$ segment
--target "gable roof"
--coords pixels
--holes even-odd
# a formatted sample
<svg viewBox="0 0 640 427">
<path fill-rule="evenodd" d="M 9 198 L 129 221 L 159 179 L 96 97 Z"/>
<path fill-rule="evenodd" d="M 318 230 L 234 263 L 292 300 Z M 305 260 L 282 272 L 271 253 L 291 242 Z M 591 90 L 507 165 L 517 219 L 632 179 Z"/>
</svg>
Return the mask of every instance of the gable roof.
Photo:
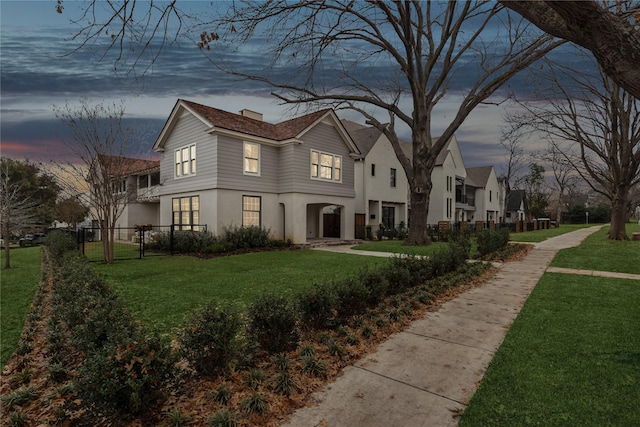
<svg viewBox="0 0 640 427">
<path fill-rule="evenodd" d="M 511 190 L 508 195 L 506 211 L 515 211 L 519 210 L 523 203 L 526 203 L 525 194 L 525 190 Z"/>
<path fill-rule="evenodd" d="M 153 148 L 156 151 L 162 151 L 165 139 L 175 125 L 175 120 L 183 110 L 187 110 L 193 114 L 209 128 L 208 133 L 227 131 L 242 136 L 251 136 L 262 139 L 266 142 L 283 142 L 294 141 L 318 123 L 326 119 L 334 122 L 350 151 L 357 153 L 358 149 L 340 122 L 332 109 L 324 109 L 274 124 L 253 118 L 196 103 L 188 100 L 178 99 Z"/>
<path fill-rule="evenodd" d="M 363 156 L 366 156 L 382 135 L 382 132 L 373 126 L 366 126 L 344 119 L 343 118 L 342 123 L 351 136 L 354 142 L 355 142 Z M 413 155 L 411 143 L 399 140 L 401 149 L 410 161 Z"/>
<path fill-rule="evenodd" d="M 115 176 L 119 176 L 132 175 L 155 168 L 159 168 L 160 164 L 160 160 L 151 160 L 108 155 L 102 154 L 98 154 L 92 163 L 91 168 L 93 168 L 97 159 L 99 165 L 107 170 L 108 175 Z"/>
<path fill-rule="evenodd" d="M 485 166 L 481 167 L 466 168 L 467 174 L 465 181 L 465 184 L 475 187 L 485 187 L 487 183 L 493 168 L 493 166 Z"/>
</svg>

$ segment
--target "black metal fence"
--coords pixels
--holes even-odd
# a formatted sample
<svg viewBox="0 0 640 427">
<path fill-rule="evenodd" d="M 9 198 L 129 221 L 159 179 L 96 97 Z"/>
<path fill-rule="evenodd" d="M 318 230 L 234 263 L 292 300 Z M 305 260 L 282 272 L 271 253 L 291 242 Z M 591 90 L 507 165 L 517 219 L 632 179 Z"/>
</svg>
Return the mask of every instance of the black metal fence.
<svg viewBox="0 0 640 427">
<path fill-rule="evenodd" d="M 134 227 L 115 227 L 114 232 L 114 260 L 142 259 L 144 257 L 163 255 L 171 255 L 176 231 L 185 231 L 185 226 L 175 225 L 162 226 L 154 225 L 141 225 Z M 86 227 L 78 230 L 77 239 L 79 250 L 92 262 L 101 262 L 104 258 L 104 243 L 101 230 L 96 227 Z M 169 239 L 168 250 L 157 250 L 155 243 L 160 234 Z M 194 232 L 207 232 L 207 225 L 194 225 L 189 228 Z"/>
</svg>

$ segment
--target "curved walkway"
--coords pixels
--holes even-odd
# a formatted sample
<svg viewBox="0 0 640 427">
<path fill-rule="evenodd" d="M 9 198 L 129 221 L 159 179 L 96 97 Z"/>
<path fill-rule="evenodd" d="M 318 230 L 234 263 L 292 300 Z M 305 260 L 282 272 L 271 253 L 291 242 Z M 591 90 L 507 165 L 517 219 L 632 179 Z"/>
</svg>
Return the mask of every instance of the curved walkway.
<svg viewBox="0 0 640 427">
<path fill-rule="evenodd" d="M 597 226 L 564 234 L 539 243 L 521 260 L 503 264 L 495 276 L 484 285 L 470 290 L 443 304 L 439 309 L 412 323 L 405 331 L 395 334 L 379 346 L 377 351 L 345 369 L 337 380 L 312 396 L 314 404 L 294 412 L 286 426 L 372 427 L 403 426 L 457 426 L 457 414 L 461 413 L 481 380 L 490 361 L 525 302 L 558 250 L 579 245 L 585 237 L 601 228 Z M 375 252 L 365 253 L 342 247 L 329 247 L 322 250 L 383 256 L 392 255 Z"/>
</svg>

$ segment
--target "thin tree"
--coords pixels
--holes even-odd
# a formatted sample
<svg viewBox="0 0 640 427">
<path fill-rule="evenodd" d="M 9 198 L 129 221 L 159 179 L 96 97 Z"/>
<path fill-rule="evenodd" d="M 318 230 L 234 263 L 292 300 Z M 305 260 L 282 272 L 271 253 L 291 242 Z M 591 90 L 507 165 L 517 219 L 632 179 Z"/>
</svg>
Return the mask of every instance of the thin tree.
<svg viewBox="0 0 640 427">
<path fill-rule="evenodd" d="M 130 159 L 126 157 L 127 151 L 140 143 L 141 134 L 139 129 L 125 123 L 125 108 L 123 104 L 93 103 L 86 99 L 81 99 L 77 105 L 66 104 L 62 107 L 54 107 L 55 114 L 69 129 L 70 137 L 64 141 L 71 159 L 65 167 L 74 182 L 69 183 L 72 189 L 88 188 L 90 213 L 98 225 L 103 246 L 103 263 L 113 263 L 115 248 L 115 231 L 117 222 L 126 207 L 129 197 L 126 181 L 127 176 L 131 173 L 130 166 Z"/>
<path fill-rule="evenodd" d="M 0 227 L 2 235 L 5 241 L 5 269 L 11 269 L 10 254 L 10 238 L 13 233 L 21 231 L 24 228 L 31 227 L 36 221 L 38 204 L 25 189 L 25 181 L 21 179 L 17 179 L 13 171 L 19 166 L 15 160 L 6 158 L 0 159 Z"/>
<path fill-rule="evenodd" d="M 81 202 L 80 195 L 74 195 L 63 198 L 56 203 L 56 213 L 57 219 L 68 224 L 68 227 L 75 228 L 78 223 L 84 221 L 89 214 L 90 209 Z"/>
<path fill-rule="evenodd" d="M 628 217 L 630 192 L 640 181 L 640 101 L 629 94 L 601 70 L 594 75 L 555 65 L 555 72 L 549 73 L 538 102 L 521 102 L 526 112 L 520 118 L 520 125 L 543 133 L 553 140 L 565 158 L 594 191 L 606 197 L 611 203 L 611 224 L 607 238 L 614 240 L 628 240 L 625 227 Z"/>
<path fill-rule="evenodd" d="M 506 162 L 504 169 L 500 175 L 500 179 L 504 184 L 503 200 L 502 201 L 504 212 L 506 212 L 507 203 L 511 189 L 518 189 L 522 181 L 522 170 L 525 165 L 524 136 L 516 127 L 509 129 L 503 129 L 500 141 L 500 145 L 506 150 Z"/>
<path fill-rule="evenodd" d="M 523 184 L 525 188 L 529 211 L 527 213 L 530 219 L 545 216 L 545 211 L 548 205 L 548 199 L 549 197 L 545 180 L 545 170 L 543 166 L 537 163 L 529 163 L 529 172 L 523 178 Z"/>
<path fill-rule="evenodd" d="M 555 190 L 557 198 L 556 203 L 556 219 L 558 225 L 562 223 L 564 208 L 567 203 L 566 196 L 574 192 L 577 182 L 576 172 L 574 167 L 564 156 L 558 146 L 551 141 L 547 150 L 541 157 L 550 167 L 553 178 L 552 188 Z"/>
</svg>

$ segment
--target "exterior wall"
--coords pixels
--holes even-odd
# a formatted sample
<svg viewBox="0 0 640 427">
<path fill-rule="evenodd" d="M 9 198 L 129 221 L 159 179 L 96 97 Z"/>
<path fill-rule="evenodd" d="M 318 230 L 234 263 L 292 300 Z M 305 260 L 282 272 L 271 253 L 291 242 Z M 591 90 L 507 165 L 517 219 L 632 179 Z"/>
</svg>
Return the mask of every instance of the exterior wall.
<svg viewBox="0 0 640 427">
<path fill-rule="evenodd" d="M 280 178 L 279 193 L 298 193 L 332 195 L 355 198 L 354 179 L 354 161 L 350 156 L 349 148 L 342 142 L 342 138 L 333 126 L 325 123 L 320 123 L 303 135 L 303 143 L 280 148 L 286 152 L 280 158 Z M 311 149 L 342 156 L 342 182 L 333 182 L 315 179 L 311 179 Z"/>
<path fill-rule="evenodd" d="M 501 196 L 500 186 L 494 169 L 492 168 L 484 191 L 485 207 L 485 218 L 487 217 L 486 212 L 488 212 L 492 215 L 491 219 L 498 222 L 503 215 L 501 211 L 500 194 Z"/>
<path fill-rule="evenodd" d="M 390 142 L 385 136 L 381 136 L 373 146 L 363 161 L 358 162 L 356 201 L 356 212 L 367 214 L 367 223 L 375 227 L 379 225 L 382 220 L 382 207 L 394 207 L 395 215 L 395 224 L 384 224 L 388 227 L 392 227 L 407 221 L 408 189 L 408 183 L 405 172 L 396 155 Z M 391 187 L 391 168 L 396 169 L 396 187 Z M 371 173 L 372 163 L 375 167 L 375 177 Z"/>
<path fill-rule="evenodd" d="M 192 191 L 197 191 L 217 187 L 218 159 L 218 137 L 206 133 L 207 127 L 194 116 L 189 113 L 185 113 L 177 119 L 177 123 L 167 139 L 160 163 L 160 182 L 162 186 L 159 195 L 180 194 Z M 175 158 L 174 150 L 195 143 L 196 145 L 196 174 L 183 177 L 175 177 Z"/>
</svg>

